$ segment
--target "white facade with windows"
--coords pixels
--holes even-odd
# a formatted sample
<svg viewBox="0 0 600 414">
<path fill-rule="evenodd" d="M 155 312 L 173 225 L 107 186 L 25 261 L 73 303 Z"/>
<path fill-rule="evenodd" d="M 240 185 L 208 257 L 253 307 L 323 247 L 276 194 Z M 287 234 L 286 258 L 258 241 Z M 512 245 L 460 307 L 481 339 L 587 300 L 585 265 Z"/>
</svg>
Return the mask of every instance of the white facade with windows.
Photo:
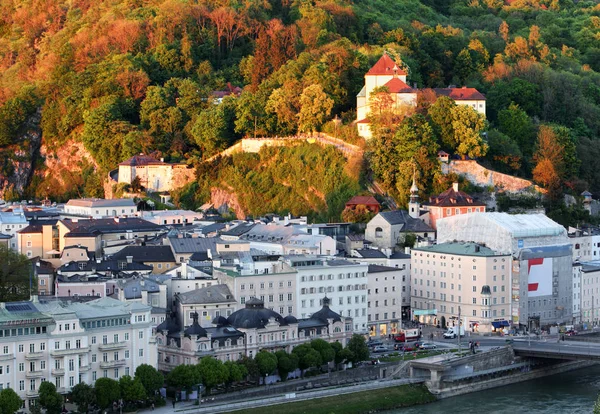
<svg viewBox="0 0 600 414">
<path fill-rule="evenodd" d="M 28 223 L 24 214 L 22 210 L 17 210 L 13 212 L 0 212 L 0 234 L 4 234 L 12 237 L 8 241 L 8 246 L 13 250 L 18 250 L 16 232 L 28 226 Z"/>
<path fill-rule="evenodd" d="M 410 257 L 407 259 L 408 265 L 400 268 L 378 265 L 369 265 L 368 278 L 368 322 L 369 336 L 382 336 L 393 335 L 399 332 L 402 326 L 402 320 L 406 320 L 410 319 L 410 300 L 411 296 L 410 289 Z"/>
<path fill-rule="evenodd" d="M 368 294 L 367 287 L 368 279 L 367 274 L 369 265 L 362 263 L 357 263 L 341 259 L 328 259 L 302 255 L 300 256 L 289 256 L 284 259 L 293 270 L 297 271 L 296 297 L 296 315 L 301 318 L 308 318 L 323 306 L 321 301 L 325 295 L 331 300 L 331 305 L 336 308 L 340 315 L 353 320 L 353 331 L 357 333 L 367 333 L 367 310 Z"/>
<path fill-rule="evenodd" d="M 124 375 L 133 375 L 138 365 L 147 364 L 156 367 L 157 361 L 156 345 L 150 323 L 150 307 L 137 303 L 124 303 L 107 297 L 87 302 L 76 303 L 53 300 L 36 300 L 30 302 L 2 303 L 0 310 L 0 387 L 13 389 L 25 402 L 26 407 L 30 407 L 38 396 L 39 385 L 44 381 L 53 381 L 59 393 L 68 393 L 75 384 L 82 382 L 93 384 L 97 378 L 106 377 L 117 379 Z"/>
<path fill-rule="evenodd" d="M 104 199 L 88 198 L 82 199 L 74 199 L 70 200 L 65 204 L 64 211 L 66 215 L 70 215 L 77 216 L 95 218 L 133 216 L 137 213 L 137 207 L 132 199 L 112 199 L 108 200 Z"/>
</svg>

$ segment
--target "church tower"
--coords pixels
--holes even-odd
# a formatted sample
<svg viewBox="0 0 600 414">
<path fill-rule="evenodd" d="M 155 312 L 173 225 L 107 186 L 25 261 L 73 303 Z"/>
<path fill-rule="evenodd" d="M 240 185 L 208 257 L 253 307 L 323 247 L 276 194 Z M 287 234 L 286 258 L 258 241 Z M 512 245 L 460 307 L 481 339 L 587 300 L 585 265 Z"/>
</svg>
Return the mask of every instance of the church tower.
<svg viewBox="0 0 600 414">
<path fill-rule="evenodd" d="M 415 178 L 415 174 L 414 172 L 412 184 L 410 188 L 410 198 L 408 206 L 409 215 L 414 218 L 419 218 L 420 214 L 420 206 L 418 192 L 419 190 L 416 184 Z"/>
</svg>

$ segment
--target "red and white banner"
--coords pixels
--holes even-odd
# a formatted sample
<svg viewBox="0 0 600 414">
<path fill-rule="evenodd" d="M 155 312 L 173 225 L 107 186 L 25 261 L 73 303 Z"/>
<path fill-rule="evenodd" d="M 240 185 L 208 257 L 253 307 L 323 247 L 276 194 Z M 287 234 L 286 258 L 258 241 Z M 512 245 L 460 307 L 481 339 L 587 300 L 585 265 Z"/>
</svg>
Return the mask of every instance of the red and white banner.
<svg viewBox="0 0 600 414">
<path fill-rule="evenodd" d="M 550 258 L 543 259 L 544 258 L 528 259 L 528 297 L 535 297 L 552 295 L 552 259 Z"/>
</svg>

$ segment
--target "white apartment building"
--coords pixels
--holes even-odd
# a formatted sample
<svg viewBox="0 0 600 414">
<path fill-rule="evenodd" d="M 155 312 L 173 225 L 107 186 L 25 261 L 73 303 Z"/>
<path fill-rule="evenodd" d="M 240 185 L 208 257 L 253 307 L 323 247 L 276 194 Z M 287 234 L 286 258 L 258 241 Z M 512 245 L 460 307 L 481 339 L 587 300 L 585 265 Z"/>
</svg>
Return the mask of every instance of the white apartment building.
<svg viewBox="0 0 600 414">
<path fill-rule="evenodd" d="M 357 263 L 342 259 L 329 259 L 315 256 L 302 255 L 298 256 L 286 256 L 283 260 L 293 269 L 297 272 L 296 294 L 298 298 L 296 302 L 296 316 L 303 318 L 308 318 L 322 307 L 321 299 L 326 295 L 330 299 L 331 303 L 342 316 L 353 319 L 353 330 L 357 333 L 367 333 L 368 277 L 368 265 L 364 263 Z"/>
<path fill-rule="evenodd" d="M 13 250 L 17 250 L 17 241 L 16 232 L 28 226 L 28 223 L 23 211 L 24 210 L 16 210 L 12 212 L 0 212 L 0 234 L 4 234 L 11 237 L 7 241 L 8 246 Z"/>
<path fill-rule="evenodd" d="M 124 375 L 133 375 L 137 366 L 142 364 L 157 365 L 156 344 L 150 323 L 150 307 L 137 303 L 124 303 L 107 297 L 87 302 L 66 302 L 55 300 L 38 300 L 35 296 L 31 302 L 0 303 L 0 385 L 6 388 L 11 387 L 25 402 L 26 408 L 30 407 L 38 397 L 39 386 L 44 381 L 52 381 L 60 393 L 68 393 L 74 385 L 80 382 L 92 384 L 100 377 L 109 377 L 117 380 Z"/>
<path fill-rule="evenodd" d="M 142 218 L 153 223 L 160 225 L 188 225 L 199 223 L 204 217 L 203 213 L 200 213 L 188 210 L 164 210 L 160 211 L 155 210 L 151 211 L 144 211 L 139 213 Z"/>
<path fill-rule="evenodd" d="M 585 262 L 589 261 L 600 260 L 600 229 L 589 227 L 591 228 L 577 229 L 570 229 L 569 236 L 569 240 L 572 246 L 573 261 Z"/>
<path fill-rule="evenodd" d="M 580 277 L 580 305 L 579 320 L 577 321 L 588 325 L 588 330 L 590 326 L 598 326 L 600 319 L 600 260 L 599 260 L 582 263 Z"/>
<path fill-rule="evenodd" d="M 510 325 L 511 311 L 511 279 L 512 259 L 510 254 L 496 252 L 489 248 L 476 243 L 450 242 L 427 247 L 416 248 L 412 249 L 412 267 L 411 296 L 413 317 L 421 322 L 437 325 L 453 326 L 457 320 L 460 308 L 461 318 L 467 329 L 473 332 L 489 332 L 497 328 Z"/>
<path fill-rule="evenodd" d="M 137 211 L 137 207 L 132 199 L 110 199 L 84 198 L 82 199 L 74 199 L 70 200 L 65 204 L 64 209 L 65 215 L 77 216 L 95 218 L 97 219 L 111 217 L 134 216 Z"/>
<path fill-rule="evenodd" d="M 242 266 L 238 262 L 214 261 L 213 275 L 220 284 L 226 284 L 235 298 L 237 298 L 240 308 L 244 307 L 247 301 L 254 296 L 264 302 L 264 307 L 285 316 L 296 314 L 297 284 L 297 272 L 286 262 L 279 260 L 279 256 L 250 255 L 249 251 L 247 255 L 241 255 L 245 262 Z"/>
<path fill-rule="evenodd" d="M 402 327 L 402 320 L 408 320 L 410 317 L 410 271 L 409 266 L 401 268 L 369 264 L 368 269 L 368 330 L 371 337 L 379 336 L 383 337 L 396 334 Z"/>
<path fill-rule="evenodd" d="M 572 279 L 573 286 L 573 303 L 572 307 L 573 313 L 573 324 L 579 323 L 581 320 L 581 298 L 582 264 L 579 262 L 573 262 L 573 281 Z"/>
</svg>

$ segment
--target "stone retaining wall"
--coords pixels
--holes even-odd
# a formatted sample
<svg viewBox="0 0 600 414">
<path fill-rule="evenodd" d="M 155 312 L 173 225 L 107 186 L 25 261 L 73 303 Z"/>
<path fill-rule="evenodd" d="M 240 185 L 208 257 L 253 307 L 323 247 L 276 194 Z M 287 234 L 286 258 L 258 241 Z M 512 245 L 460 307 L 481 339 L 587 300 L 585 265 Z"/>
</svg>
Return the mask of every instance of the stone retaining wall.
<svg viewBox="0 0 600 414">
<path fill-rule="evenodd" d="M 453 160 L 448 164 L 442 163 L 442 171 L 446 174 L 451 172 L 464 177 L 472 183 L 481 186 L 493 186 L 496 190 L 517 193 L 533 188 L 540 191 L 539 187 L 535 186 L 531 181 L 506 174 L 490 170 L 480 165 L 475 160 Z"/>
</svg>

